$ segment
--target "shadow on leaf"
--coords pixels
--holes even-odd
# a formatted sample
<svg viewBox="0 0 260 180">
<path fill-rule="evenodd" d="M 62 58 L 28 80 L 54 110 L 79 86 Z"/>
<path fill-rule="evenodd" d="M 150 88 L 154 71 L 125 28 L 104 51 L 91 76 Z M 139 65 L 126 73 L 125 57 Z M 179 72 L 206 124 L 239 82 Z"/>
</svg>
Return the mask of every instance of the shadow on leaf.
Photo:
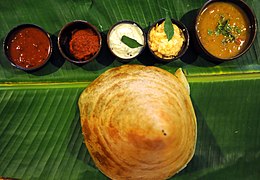
<svg viewBox="0 0 260 180">
<path fill-rule="evenodd" d="M 176 177 L 180 177 L 183 175 L 187 176 L 185 175 L 191 174 L 196 171 L 198 171 L 207 168 L 211 168 L 219 166 L 224 163 L 224 156 L 220 149 L 214 136 L 212 133 L 199 109 L 199 107 L 195 105 L 193 100 L 193 104 L 195 112 L 197 119 L 197 141 L 196 146 L 195 153 L 192 159 L 188 164 L 186 168 L 176 175 Z"/>
</svg>

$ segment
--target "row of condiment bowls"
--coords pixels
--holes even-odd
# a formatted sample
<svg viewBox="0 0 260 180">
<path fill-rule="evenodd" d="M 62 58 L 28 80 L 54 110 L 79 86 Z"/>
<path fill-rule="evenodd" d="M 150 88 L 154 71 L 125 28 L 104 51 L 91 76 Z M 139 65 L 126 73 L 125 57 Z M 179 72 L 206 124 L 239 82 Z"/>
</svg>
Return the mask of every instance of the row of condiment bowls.
<svg viewBox="0 0 260 180">
<path fill-rule="evenodd" d="M 106 41 L 111 52 L 115 56 L 122 62 L 128 62 L 142 54 L 146 46 L 147 45 L 150 52 L 159 60 L 165 62 L 169 62 L 177 59 L 184 55 L 189 45 L 190 38 L 189 31 L 182 22 L 171 18 L 171 20 L 174 25 L 174 34 L 172 39 L 165 39 L 166 36 L 163 27 L 164 29 L 165 18 L 164 18 L 157 21 L 151 26 L 146 34 L 141 26 L 135 22 L 128 20 L 123 20 L 113 25 L 108 32 Z M 49 33 L 39 26 L 32 24 L 22 24 L 12 29 L 7 35 L 4 41 L 4 52 L 7 58 L 14 67 L 24 70 L 29 71 L 38 69 L 45 65 L 50 58 L 53 50 L 52 40 Z M 58 44 L 59 50 L 64 58 L 69 61 L 77 64 L 88 63 L 97 57 L 100 52 L 102 45 L 102 37 L 97 28 L 88 22 L 83 20 L 76 20 L 65 25 L 60 31 L 58 35 Z M 200 51 L 206 55 L 211 60 L 223 61 L 232 60 L 239 57 L 249 49 L 255 38 L 256 34 L 257 24 L 255 16 L 251 9 L 241 0 L 231 2 L 243 8 L 249 20 L 251 29 L 249 41 L 244 49 L 240 53 L 233 57 L 226 59 L 212 55 L 203 45 L 197 29 L 197 24 L 195 24 L 195 35 Z M 198 22 L 201 15 L 209 5 L 220 0 L 210 0 L 203 5 L 197 16 L 196 23 Z"/>
<path fill-rule="evenodd" d="M 50 57 L 53 50 L 53 43 L 49 33 L 39 26 L 32 24 L 22 24 L 12 29 L 5 38 L 4 45 L 4 50 L 6 56 L 13 66 L 23 70 L 34 70 L 39 68 L 46 64 Z M 146 34 L 140 25 L 133 21 L 125 20 L 118 22 L 111 27 L 107 35 L 107 44 L 112 54 L 117 57 L 119 61 L 128 62 L 140 55 L 144 50 L 147 44 L 152 54 L 161 61 L 171 61 L 180 57 L 184 54 L 188 47 L 189 43 L 189 34 L 187 28 L 180 22 L 172 19 L 172 22 L 178 25 L 184 33 L 185 39 L 185 45 L 184 43 L 181 50 L 175 57 L 168 59 L 163 59 L 162 57 L 158 57 L 151 49 L 149 43 L 146 43 Z M 72 63 L 81 64 L 90 62 L 98 56 L 102 47 L 102 36 L 96 27 L 88 22 L 83 20 L 75 20 L 75 21 L 67 23 L 60 31 L 58 35 L 58 47 L 63 57 Z M 141 45 L 140 47 L 132 48 L 129 47 L 120 40 L 124 34 L 133 39 L 138 39 Z M 163 22 L 166 19 L 161 19 L 152 26 L 153 27 Z"/>
</svg>

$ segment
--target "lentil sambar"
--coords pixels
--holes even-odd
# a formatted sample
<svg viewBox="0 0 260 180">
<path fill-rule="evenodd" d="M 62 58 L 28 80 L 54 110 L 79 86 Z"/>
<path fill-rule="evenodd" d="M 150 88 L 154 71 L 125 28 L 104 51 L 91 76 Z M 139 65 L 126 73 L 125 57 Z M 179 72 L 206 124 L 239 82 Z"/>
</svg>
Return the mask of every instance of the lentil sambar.
<svg viewBox="0 0 260 180">
<path fill-rule="evenodd" d="M 225 60 L 233 57 L 237 55 L 244 50 L 249 40 L 250 34 L 250 25 L 249 20 L 247 16 L 243 10 L 234 3 L 226 2 L 215 2 L 208 5 L 202 12 L 199 17 L 197 21 L 197 28 L 196 30 L 198 34 L 200 40 L 203 46 L 208 52 L 214 56 Z"/>
</svg>

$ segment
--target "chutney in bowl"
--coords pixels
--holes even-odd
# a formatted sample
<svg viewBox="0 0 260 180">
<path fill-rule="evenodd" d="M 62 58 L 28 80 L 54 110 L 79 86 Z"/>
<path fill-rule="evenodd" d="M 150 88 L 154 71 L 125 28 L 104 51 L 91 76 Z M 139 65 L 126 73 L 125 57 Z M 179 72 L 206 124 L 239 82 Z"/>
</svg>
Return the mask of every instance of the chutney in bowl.
<svg viewBox="0 0 260 180">
<path fill-rule="evenodd" d="M 148 31 L 147 36 L 148 47 L 153 56 L 157 59 L 162 62 L 170 62 L 176 60 L 184 55 L 187 50 L 189 46 L 190 37 L 189 34 L 187 27 L 180 21 L 174 19 L 170 19 L 171 23 L 173 27 L 174 34 L 170 40 L 168 40 L 164 27 L 165 27 L 166 18 L 162 18 L 157 21 L 152 25 Z"/>
<path fill-rule="evenodd" d="M 255 38 L 256 34 L 256 20 L 255 16 L 250 8 L 242 0 L 237 1 L 211 0 L 204 4 L 204 5 L 199 12 L 196 20 L 195 29 L 196 37 L 203 52 L 211 58 L 215 60 L 224 61 L 231 60 L 239 57 L 247 51 L 251 46 Z"/>
<path fill-rule="evenodd" d="M 112 26 L 108 32 L 107 37 L 107 42 L 109 49 L 113 55 L 117 57 L 119 62 L 127 63 L 136 58 L 144 51 L 146 44 L 146 37 L 145 33 L 142 28 L 139 24 L 133 21 L 129 20 L 121 20 Z M 129 41 L 133 41 L 130 43 L 129 45 Z"/>
<path fill-rule="evenodd" d="M 90 23 L 84 20 L 75 20 L 73 21 L 68 23 L 63 26 L 58 35 L 58 47 L 63 57 L 67 60 L 73 63 L 78 64 L 84 64 L 93 61 L 98 55 L 101 50 L 102 44 L 102 38 L 100 33 L 96 27 Z"/>
<path fill-rule="evenodd" d="M 13 28 L 7 35 L 4 41 L 3 46 L 4 52 L 7 58 L 13 66 L 19 69 L 26 71 L 32 71 L 40 68 L 44 66 L 51 57 L 52 49 L 52 42 L 50 36 L 44 29 L 37 25 L 33 24 L 22 24 Z"/>
</svg>

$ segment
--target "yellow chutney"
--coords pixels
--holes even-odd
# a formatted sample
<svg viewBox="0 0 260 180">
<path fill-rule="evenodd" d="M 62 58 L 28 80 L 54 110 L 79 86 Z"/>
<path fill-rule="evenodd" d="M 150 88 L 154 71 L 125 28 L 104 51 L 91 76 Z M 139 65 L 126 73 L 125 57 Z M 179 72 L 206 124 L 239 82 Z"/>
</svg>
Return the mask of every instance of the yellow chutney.
<svg viewBox="0 0 260 180">
<path fill-rule="evenodd" d="M 241 8 L 234 4 L 229 2 L 215 2 L 208 5 L 202 12 L 199 17 L 197 21 L 197 26 L 196 30 L 201 43 L 206 50 L 211 54 L 216 57 L 223 59 L 229 59 L 237 55 L 242 51 L 243 51 L 247 44 L 250 36 L 250 26 L 248 18 Z"/>
</svg>

